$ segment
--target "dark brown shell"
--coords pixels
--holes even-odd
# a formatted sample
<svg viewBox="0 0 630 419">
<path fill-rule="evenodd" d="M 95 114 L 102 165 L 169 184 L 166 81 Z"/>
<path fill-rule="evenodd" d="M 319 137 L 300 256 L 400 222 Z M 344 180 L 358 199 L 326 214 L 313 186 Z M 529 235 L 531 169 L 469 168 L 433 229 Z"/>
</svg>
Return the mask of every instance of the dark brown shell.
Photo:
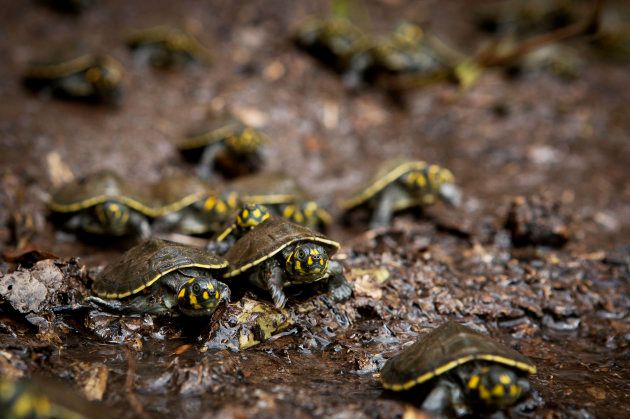
<svg viewBox="0 0 630 419">
<path fill-rule="evenodd" d="M 172 271 L 183 268 L 192 267 L 221 270 L 227 267 L 227 260 L 203 249 L 191 247 L 172 242 L 156 239 L 150 239 L 130 249 L 113 262 L 106 266 L 94 281 L 92 288 L 97 295 L 104 298 L 122 298 L 139 292 L 153 284 L 163 276 Z"/>
<path fill-rule="evenodd" d="M 216 193 L 216 192 L 210 185 L 195 177 L 184 175 L 177 175 L 164 178 L 154 185 L 152 190 L 155 201 L 158 206 L 154 208 L 158 216 L 160 216 L 177 211 Z"/>
<path fill-rule="evenodd" d="M 54 192 L 49 206 L 52 211 L 64 213 L 75 212 L 94 206 L 109 200 L 116 200 L 146 215 L 152 216 L 154 203 L 150 195 L 141 189 L 127 183 L 117 174 L 107 170 L 103 170 L 66 184 Z"/>
<path fill-rule="evenodd" d="M 229 261 L 230 269 L 224 276 L 225 278 L 236 276 L 258 265 L 281 251 L 286 247 L 294 243 L 308 241 L 317 243 L 326 247 L 330 257 L 339 249 L 339 244 L 323 235 L 307 228 L 293 223 L 281 217 L 271 217 L 267 220 L 239 239 L 227 253 L 224 257 Z"/>
<path fill-rule="evenodd" d="M 306 198 L 305 192 L 300 188 L 295 179 L 281 172 L 271 172 L 267 173 L 257 174 L 242 177 L 229 183 L 225 189 L 229 191 L 237 192 L 242 202 L 266 205 L 283 204 L 288 204 L 296 202 L 297 200 Z"/>
<path fill-rule="evenodd" d="M 429 380 L 463 364 L 472 361 L 479 360 L 498 363 L 531 373 L 536 373 L 536 368 L 529 359 L 515 350 L 487 336 L 454 322 L 450 321 L 427 334 L 395 356 L 388 360 L 381 371 L 380 376 L 384 387 L 391 390 L 398 391 L 405 390 Z"/>
</svg>

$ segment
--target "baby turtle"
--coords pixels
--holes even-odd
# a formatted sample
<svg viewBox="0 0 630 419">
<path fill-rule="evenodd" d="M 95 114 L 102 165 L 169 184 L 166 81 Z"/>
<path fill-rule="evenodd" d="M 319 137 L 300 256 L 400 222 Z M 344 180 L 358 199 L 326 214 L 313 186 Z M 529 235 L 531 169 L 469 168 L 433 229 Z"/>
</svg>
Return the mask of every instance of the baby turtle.
<svg viewBox="0 0 630 419">
<path fill-rule="evenodd" d="M 229 301 L 230 294 L 228 286 L 214 278 L 227 269 L 227 260 L 204 250 L 157 239 L 151 239 L 131 248 L 118 259 L 107 266 L 103 270 L 95 279 L 92 288 L 95 294 L 100 298 L 90 297 L 90 300 L 115 311 L 126 313 L 141 313 L 162 314 L 169 313 L 176 306 L 183 315 L 190 316 L 210 316 L 222 300 Z"/>
<path fill-rule="evenodd" d="M 102 418 L 111 417 L 112 412 L 108 412 L 104 407 L 90 402 L 78 396 L 76 391 L 63 385 L 59 382 L 46 379 L 39 377 L 28 380 L 14 380 L 4 375 L 0 380 L 0 417 L 15 419 L 43 419 L 47 418 L 66 419 L 75 419 Z"/>
<path fill-rule="evenodd" d="M 53 214 L 53 219 L 60 222 L 64 229 L 75 232 L 95 235 L 119 237 L 124 236 L 131 236 L 142 239 L 148 237 L 151 232 L 148 218 L 155 215 L 152 205 L 152 200 L 140 190 L 125 182 L 120 176 L 109 170 L 104 170 L 65 184 L 53 194 L 49 207 Z"/>
<path fill-rule="evenodd" d="M 198 173 L 201 178 L 206 179 L 212 178 L 214 170 L 220 171 L 225 177 L 231 178 L 255 172 L 261 168 L 264 162 L 263 150 L 266 138 L 263 134 L 253 128 L 246 125 L 234 116 L 227 113 L 213 120 L 210 124 L 198 130 L 191 132 L 179 145 L 179 150 L 188 161 L 198 162 Z"/>
<path fill-rule="evenodd" d="M 513 349 L 487 336 L 454 322 L 450 321 L 434 330 L 387 361 L 381 371 L 380 376 L 384 388 L 393 391 L 409 390 L 417 386 L 427 386 L 431 391 L 422 404 L 422 409 L 433 414 L 439 414 L 450 408 L 459 416 L 472 413 L 470 409 L 487 410 L 503 409 L 512 405 L 522 396 L 528 393 L 530 388 L 526 375 L 536 373 L 536 367 L 529 359 Z"/>
<path fill-rule="evenodd" d="M 339 301 L 347 300 L 351 296 L 352 288 L 345 278 L 341 264 L 329 258 L 340 248 L 338 243 L 327 238 L 323 235 L 279 217 L 271 217 L 238 240 L 225 256 L 230 264 L 230 268 L 223 278 L 245 277 L 256 286 L 269 291 L 276 307 L 283 308 L 287 300 L 282 288 L 290 285 L 310 283 L 327 279 L 329 292 L 334 300 Z"/>
<path fill-rule="evenodd" d="M 121 96 L 121 89 L 120 84 L 123 72 L 122 65 L 112 57 L 106 55 L 86 54 L 68 60 L 45 63 L 33 63 L 26 69 L 23 80 L 26 86 L 36 91 L 48 90 L 54 95 L 61 98 L 115 104 L 119 103 Z"/>
<path fill-rule="evenodd" d="M 310 19 L 301 25 L 294 36 L 295 43 L 301 48 L 335 70 L 343 75 L 344 81 L 349 87 L 356 87 L 360 82 L 363 76 L 363 72 L 369 63 L 368 56 L 363 53 L 371 46 L 367 36 L 347 19 L 336 17 L 325 19 Z"/>
<path fill-rule="evenodd" d="M 134 54 L 140 62 L 147 62 L 156 67 L 180 67 L 192 62 L 196 62 L 206 64 L 210 63 L 210 54 L 203 45 L 191 35 L 179 29 L 173 28 L 166 26 L 159 26 L 135 31 L 127 38 L 127 44 L 134 52 Z"/>
<path fill-rule="evenodd" d="M 413 75 L 415 80 L 421 79 L 427 83 L 445 78 L 452 72 L 452 67 L 444 56 L 432 45 L 431 38 L 427 37 L 419 26 L 411 23 L 403 23 L 387 38 L 375 43 L 374 47 L 369 50 L 371 62 L 365 76 L 368 82 L 378 82 L 378 78 L 385 76 Z"/>
<path fill-rule="evenodd" d="M 341 204 L 345 211 L 350 212 L 358 208 L 367 206 L 373 211 L 370 223 L 370 228 L 376 228 L 388 225 L 394 212 L 414 207 L 433 204 L 438 197 L 453 206 L 459 206 L 461 199 L 461 193 L 454 183 L 454 177 L 449 170 L 435 165 L 429 165 L 422 161 L 394 159 L 385 162 L 370 181 L 347 200 Z"/>
<path fill-rule="evenodd" d="M 225 189 L 237 193 L 241 201 L 245 203 L 260 204 L 266 206 L 271 214 L 283 217 L 296 223 L 318 231 L 323 230 L 332 223 L 331 215 L 315 201 L 309 198 L 305 191 L 298 185 L 294 178 L 280 172 L 271 172 L 245 176 L 229 183 Z"/>
<path fill-rule="evenodd" d="M 219 231 L 228 223 L 240 204 L 237 194 L 230 192 L 220 193 L 198 178 L 185 175 L 175 175 L 164 178 L 153 186 L 153 195 L 158 205 L 152 209 L 158 218 L 155 224 L 157 230 L 164 229 L 186 234 L 202 235 Z"/>
<path fill-rule="evenodd" d="M 221 232 L 213 240 L 209 242 L 207 249 L 214 251 L 219 254 L 224 254 L 240 238 L 260 224 L 270 218 L 269 210 L 265 206 L 258 204 L 244 204 L 236 215 L 233 222 Z"/>
</svg>

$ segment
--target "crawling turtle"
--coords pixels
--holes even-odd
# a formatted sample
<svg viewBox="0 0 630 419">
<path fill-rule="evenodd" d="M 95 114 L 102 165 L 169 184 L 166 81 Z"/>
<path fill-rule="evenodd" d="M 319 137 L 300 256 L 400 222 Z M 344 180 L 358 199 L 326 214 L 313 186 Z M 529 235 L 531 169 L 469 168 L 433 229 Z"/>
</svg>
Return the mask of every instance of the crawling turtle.
<svg viewBox="0 0 630 419">
<path fill-rule="evenodd" d="M 415 80 L 422 80 L 426 82 L 436 81 L 447 77 L 452 71 L 453 66 L 449 59 L 437 49 L 431 37 L 427 37 L 419 26 L 411 23 L 402 23 L 390 36 L 374 43 L 373 47 L 366 51 L 370 56 L 370 64 L 364 75 L 368 82 L 378 82 L 380 77 L 384 77 L 404 75 L 413 76 Z"/>
<path fill-rule="evenodd" d="M 111 412 L 78 396 L 74 390 L 62 385 L 58 382 L 38 377 L 27 380 L 15 380 L 3 375 L 0 379 L 0 417 L 16 419 L 43 419 L 47 418 L 68 419 L 82 419 L 111 417 Z"/>
<path fill-rule="evenodd" d="M 229 178 L 239 176 L 257 171 L 261 168 L 264 162 L 263 150 L 266 137 L 260 132 L 242 122 L 230 113 L 225 113 L 212 120 L 209 124 L 188 134 L 178 147 L 183 156 L 190 161 L 198 162 L 198 173 L 201 178 L 210 179 L 213 175 L 214 170 L 220 171 L 223 175 Z"/>
<path fill-rule="evenodd" d="M 361 30 L 346 19 L 337 17 L 332 17 L 325 19 L 318 19 L 312 18 L 301 24 L 294 36 L 295 43 L 301 48 L 338 72 L 342 74 L 346 84 L 351 87 L 356 87 L 360 82 L 363 76 L 363 72 L 369 63 L 367 55 L 363 54 L 371 46 L 368 38 Z"/>
<path fill-rule="evenodd" d="M 434 165 L 429 165 L 422 161 L 398 159 L 392 159 L 384 163 L 377 171 L 376 175 L 366 184 L 341 204 L 345 211 L 350 212 L 358 208 L 367 206 L 373 211 L 371 216 L 370 227 L 375 228 L 387 225 L 390 221 L 394 212 L 413 207 L 427 205 L 434 203 L 438 197 L 453 206 L 458 206 L 461 199 L 461 191 L 455 186 L 453 174 L 447 169 Z"/>
<path fill-rule="evenodd" d="M 79 233 L 86 233 L 94 235 L 119 237 L 124 236 L 132 236 L 136 238 L 147 238 L 151 232 L 148 218 L 155 215 L 152 199 L 140 189 L 126 182 L 114 172 L 107 170 L 103 170 L 68 183 L 60 187 L 52 196 L 49 206 L 54 220 L 58 221 L 64 229 Z"/>
<path fill-rule="evenodd" d="M 23 79 L 26 86 L 36 91 L 48 90 L 54 95 L 61 98 L 82 100 L 114 104 L 118 103 L 121 97 L 121 89 L 120 84 L 123 72 L 122 65 L 113 58 L 107 55 L 91 54 L 84 54 L 67 60 L 42 63 L 33 63 L 27 67 Z"/>
<path fill-rule="evenodd" d="M 315 201 L 311 199 L 292 177 L 280 172 L 270 172 L 245 176 L 231 182 L 225 187 L 226 191 L 236 192 L 243 203 L 261 204 L 265 206 L 271 214 L 283 217 L 298 224 L 320 231 L 324 230 L 332 221 L 331 215 Z"/>
<path fill-rule="evenodd" d="M 434 414 L 438 414 L 452 408 L 458 416 L 471 413 L 471 409 L 490 410 L 508 408 L 531 389 L 526 375 L 536 373 L 536 368 L 529 359 L 518 352 L 487 336 L 454 322 L 450 321 L 434 330 L 387 361 L 380 373 L 380 378 L 384 388 L 393 391 L 409 390 L 417 386 L 425 386 L 431 391 L 422 404 L 422 409 Z"/>
<path fill-rule="evenodd" d="M 224 274 L 224 278 L 244 277 L 257 286 L 270 292 L 276 307 L 282 308 L 287 300 L 282 288 L 290 285 L 310 283 L 327 279 L 329 291 L 335 301 L 344 301 L 351 296 L 352 288 L 345 278 L 341 264 L 329 258 L 340 248 L 338 243 L 327 238 L 323 235 L 279 217 L 271 217 L 239 239 L 225 255 L 230 264 L 229 270 Z"/>
<path fill-rule="evenodd" d="M 194 62 L 205 64 L 210 63 L 210 55 L 206 48 L 197 40 L 191 35 L 179 29 L 166 26 L 158 26 L 132 32 L 127 39 L 127 45 L 133 50 L 136 57 L 142 62 L 147 62 L 156 67 L 179 67 Z"/>
<path fill-rule="evenodd" d="M 237 240 L 263 222 L 270 218 L 269 210 L 264 205 L 256 204 L 244 204 L 234 218 L 233 222 L 217 235 L 214 239 L 210 241 L 207 248 L 219 254 L 224 254 Z"/>
<path fill-rule="evenodd" d="M 240 202 L 236 193 L 230 192 L 220 192 L 198 178 L 185 175 L 174 175 L 162 179 L 155 184 L 152 189 L 152 194 L 157 205 L 151 209 L 158 218 L 156 224 L 156 230 L 164 229 L 171 230 L 186 234 L 205 234 L 220 231 L 228 222 L 237 209 Z"/>
<path fill-rule="evenodd" d="M 214 279 L 227 269 L 227 260 L 204 250 L 157 239 L 151 239 L 131 248 L 118 259 L 105 267 L 95 279 L 92 288 L 97 297 L 90 297 L 91 301 L 115 311 L 126 313 L 142 313 L 163 314 L 168 313 L 176 306 L 180 313 L 187 316 L 207 316 L 212 314 L 222 300 L 229 301 L 230 294 L 229 289 L 225 284 Z"/>
</svg>

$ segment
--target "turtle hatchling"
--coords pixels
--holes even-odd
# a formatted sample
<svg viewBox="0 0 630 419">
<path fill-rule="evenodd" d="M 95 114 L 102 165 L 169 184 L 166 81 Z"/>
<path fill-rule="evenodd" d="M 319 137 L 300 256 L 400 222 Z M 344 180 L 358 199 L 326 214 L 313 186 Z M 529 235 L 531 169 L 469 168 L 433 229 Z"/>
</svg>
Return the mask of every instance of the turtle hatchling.
<svg viewBox="0 0 630 419">
<path fill-rule="evenodd" d="M 193 62 L 205 64 L 210 63 L 210 55 L 206 48 L 196 39 L 191 35 L 179 29 L 166 26 L 157 26 L 132 32 L 127 40 L 127 44 L 134 52 L 135 57 L 141 62 L 147 62 L 156 67 L 180 67 Z"/>
<path fill-rule="evenodd" d="M 435 329 L 387 361 L 380 373 L 380 379 L 385 389 L 398 392 L 413 389 L 427 390 L 418 394 L 428 394 L 422 403 L 422 409 L 432 414 L 440 415 L 452 411 L 459 416 L 508 408 L 529 392 L 530 386 L 527 375 L 536 373 L 536 366 L 526 357 L 515 350 L 487 336 L 454 322 L 450 321 Z"/>
<path fill-rule="evenodd" d="M 207 248 L 219 254 L 224 254 L 240 238 L 257 226 L 270 218 L 269 210 L 265 206 L 258 204 L 244 204 L 236 215 L 233 222 L 228 226 L 213 239 L 209 243 Z"/>
<path fill-rule="evenodd" d="M 225 113 L 210 121 L 207 125 L 190 132 L 178 146 L 181 153 L 188 161 L 198 162 L 198 175 L 204 179 L 212 179 L 215 170 L 227 178 L 231 178 L 255 172 L 261 168 L 264 162 L 264 145 L 267 141 L 265 136 L 260 132 L 242 122 L 231 113 Z"/>
<path fill-rule="evenodd" d="M 370 228 L 376 228 L 388 225 L 394 213 L 405 209 L 433 204 L 439 198 L 453 206 L 459 206 L 461 199 L 461 192 L 455 184 L 454 176 L 449 170 L 433 164 L 430 165 L 422 161 L 398 159 L 392 159 L 382 164 L 373 178 L 345 201 L 341 205 L 347 214 L 359 208 L 366 207 L 371 211 Z"/>
<path fill-rule="evenodd" d="M 204 250 L 158 239 L 151 239 L 131 248 L 118 259 L 110 264 L 95 278 L 92 288 L 97 297 L 90 297 L 91 301 L 114 311 L 131 314 L 135 313 L 166 314 L 177 308 L 181 314 L 188 316 L 210 316 L 222 301 L 229 301 L 230 295 L 229 287 L 216 279 L 227 269 L 227 261 L 221 257 Z"/>
<path fill-rule="evenodd" d="M 143 190 L 125 182 L 120 176 L 110 170 L 103 170 L 68 183 L 60 187 L 52 196 L 49 206 L 54 220 L 59 222 L 64 229 L 78 233 L 86 233 L 91 235 L 116 237 L 127 236 L 143 239 L 148 237 L 151 232 L 149 220 L 154 214 L 152 199 Z"/>
<path fill-rule="evenodd" d="M 339 244 L 323 235 L 279 217 L 271 217 L 239 239 L 225 256 L 231 266 L 224 276 L 225 280 L 237 277 L 247 279 L 256 286 L 269 291 L 276 307 L 281 308 L 286 304 L 287 297 L 282 289 L 286 286 L 311 283 L 319 281 L 327 281 L 329 293 L 335 301 L 345 301 L 352 295 L 352 289 L 343 274 L 343 268 L 338 261 L 331 260 L 331 256 L 338 250 Z"/>
<path fill-rule="evenodd" d="M 113 104 L 117 104 L 121 98 L 121 82 L 123 71 L 122 65 L 116 60 L 108 55 L 92 54 L 85 54 L 66 60 L 56 60 L 44 63 L 33 63 L 27 67 L 23 79 L 26 86 L 36 91 L 48 91 L 55 96 L 66 99 L 73 99 Z"/>
</svg>

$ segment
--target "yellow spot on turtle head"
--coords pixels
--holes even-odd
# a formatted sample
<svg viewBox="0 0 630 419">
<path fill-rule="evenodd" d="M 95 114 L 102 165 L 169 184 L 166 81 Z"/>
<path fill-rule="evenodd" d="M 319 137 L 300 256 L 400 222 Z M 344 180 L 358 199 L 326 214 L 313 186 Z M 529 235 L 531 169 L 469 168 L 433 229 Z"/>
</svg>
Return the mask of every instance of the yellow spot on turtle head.
<svg viewBox="0 0 630 419">
<path fill-rule="evenodd" d="M 46 415 L 50 414 L 51 406 L 50 400 L 46 397 L 44 396 L 40 396 L 35 399 L 34 404 L 34 409 L 37 414 L 42 417 Z"/>
<path fill-rule="evenodd" d="M 489 400 L 491 397 L 490 393 L 486 387 L 482 384 L 478 386 L 478 389 L 480 398 L 485 401 L 485 400 Z"/>
<path fill-rule="evenodd" d="M 183 299 L 186 293 L 186 290 L 187 289 L 183 288 L 179 291 L 178 295 L 178 299 Z"/>
<path fill-rule="evenodd" d="M 302 271 L 301 262 L 298 260 L 296 260 L 295 263 L 295 269 L 299 271 Z"/>
<path fill-rule="evenodd" d="M 89 83 L 94 83 L 101 79 L 102 75 L 101 70 L 97 67 L 93 67 L 88 70 L 87 71 L 85 75 L 87 81 L 91 82 Z"/>
<path fill-rule="evenodd" d="M 248 209 L 244 209 L 242 212 L 242 218 L 246 218 L 245 219 L 249 217 L 249 213 Z"/>
<path fill-rule="evenodd" d="M 214 289 L 214 287 L 212 283 L 208 282 L 207 285 L 207 289 L 211 291 L 215 290 Z"/>
<path fill-rule="evenodd" d="M 312 266 L 313 264 L 313 260 L 311 256 L 310 255 L 307 259 L 307 264 L 308 266 Z"/>
<path fill-rule="evenodd" d="M 294 220 L 299 224 L 304 222 L 304 217 L 302 213 L 298 212 L 294 214 Z"/>
<path fill-rule="evenodd" d="M 324 259 L 322 258 L 320 258 L 319 263 L 320 265 L 324 265 L 325 263 Z"/>
<path fill-rule="evenodd" d="M 259 218 L 262 216 L 262 213 L 259 208 L 255 208 L 253 212 L 253 216 L 258 219 Z"/>
<path fill-rule="evenodd" d="M 520 388 L 515 384 L 511 384 L 510 386 L 509 393 L 512 398 L 516 398 L 520 393 Z"/>
<path fill-rule="evenodd" d="M 195 295 L 191 293 L 190 295 L 189 293 L 189 301 L 190 305 L 196 308 L 199 304 L 198 305 L 198 301 Z"/>
<path fill-rule="evenodd" d="M 500 383 L 504 384 L 505 385 L 510 384 L 512 380 L 508 374 L 501 374 L 499 378 Z"/>
<path fill-rule="evenodd" d="M 16 391 L 15 387 L 10 381 L 6 380 L 0 380 L 0 399 L 4 400 L 8 400 L 12 398 L 14 395 Z"/>
<path fill-rule="evenodd" d="M 32 397 L 27 394 L 23 394 L 14 402 L 12 412 L 15 415 L 13 416 L 19 418 L 22 417 L 26 417 L 32 411 L 33 403 Z"/>
<path fill-rule="evenodd" d="M 236 208 L 238 204 L 238 198 L 236 193 L 230 193 L 228 196 L 226 201 L 229 207 L 233 209 L 234 208 Z"/>
<path fill-rule="evenodd" d="M 473 390 L 477 388 L 479 384 L 480 378 L 480 376 L 478 375 L 473 375 L 469 380 L 467 385 L 469 389 Z"/>
<path fill-rule="evenodd" d="M 208 300 L 210 298 L 209 295 L 208 291 L 204 291 L 202 295 L 204 300 Z"/>
<path fill-rule="evenodd" d="M 319 255 L 319 251 L 315 248 L 312 248 L 310 252 L 311 255 Z"/>
<path fill-rule="evenodd" d="M 217 198 L 214 196 L 210 196 L 212 197 L 207 198 L 205 202 L 204 203 L 204 210 L 209 211 L 211 211 L 215 206 L 217 202 Z"/>
<path fill-rule="evenodd" d="M 217 299 L 218 301 L 219 297 L 219 292 L 217 291 L 215 291 L 215 299 Z"/>
<path fill-rule="evenodd" d="M 196 278 L 192 277 L 194 278 L 187 279 L 189 280 L 187 281 L 189 284 L 194 282 Z"/>
<path fill-rule="evenodd" d="M 424 175 L 420 174 L 419 173 L 416 179 L 416 185 L 417 183 L 418 187 L 423 188 L 425 187 L 427 183 L 425 178 Z"/>
<path fill-rule="evenodd" d="M 505 394 L 505 390 L 502 384 L 496 384 L 492 390 L 492 395 L 498 398 L 502 398 Z"/>
<path fill-rule="evenodd" d="M 227 212 L 227 205 L 222 201 L 218 201 L 217 205 L 216 206 L 216 210 L 219 214 L 223 214 Z"/>
<path fill-rule="evenodd" d="M 288 219 L 292 217 L 295 212 L 295 207 L 291 205 L 290 205 L 286 207 L 285 207 L 282 214 L 283 217 Z"/>
</svg>

